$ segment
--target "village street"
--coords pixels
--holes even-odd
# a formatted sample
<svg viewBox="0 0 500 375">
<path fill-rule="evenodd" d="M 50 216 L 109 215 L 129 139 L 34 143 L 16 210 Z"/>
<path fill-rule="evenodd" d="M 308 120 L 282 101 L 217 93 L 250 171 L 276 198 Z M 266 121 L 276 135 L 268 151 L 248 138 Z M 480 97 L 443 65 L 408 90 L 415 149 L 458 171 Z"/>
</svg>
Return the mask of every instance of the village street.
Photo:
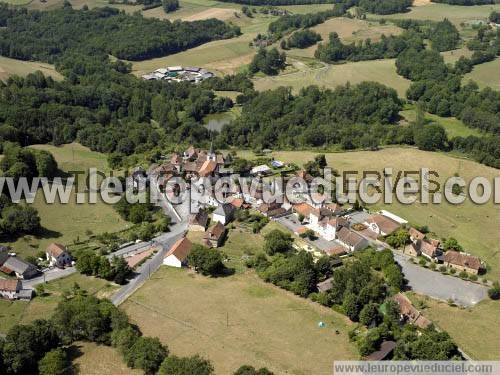
<svg viewBox="0 0 500 375">
<path fill-rule="evenodd" d="M 464 280 L 454 276 L 444 275 L 439 272 L 433 271 L 411 262 L 409 256 L 403 254 L 399 251 L 391 249 L 394 255 L 394 258 L 401 267 L 404 274 L 408 282 L 408 287 L 415 292 L 441 300 L 447 301 L 451 300 L 459 306 L 469 307 L 474 305 L 487 297 L 487 287 L 479 284 Z M 274 220 L 293 232 L 302 225 L 294 215 L 287 215 Z M 304 239 L 307 242 L 321 250 L 327 250 L 339 245 L 336 241 L 329 241 L 318 237 L 314 240 Z M 369 215 L 363 212 L 357 212 L 350 215 L 352 222 L 357 223 L 363 223 Z M 379 250 L 388 248 L 386 244 L 360 233 L 364 237 L 371 243 L 373 247 Z"/>
</svg>

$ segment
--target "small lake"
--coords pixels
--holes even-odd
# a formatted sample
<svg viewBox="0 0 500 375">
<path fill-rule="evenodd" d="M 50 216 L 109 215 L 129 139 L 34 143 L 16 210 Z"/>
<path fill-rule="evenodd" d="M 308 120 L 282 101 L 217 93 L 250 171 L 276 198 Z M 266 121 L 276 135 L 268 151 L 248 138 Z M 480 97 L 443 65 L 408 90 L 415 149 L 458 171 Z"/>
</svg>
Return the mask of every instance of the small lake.
<svg viewBox="0 0 500 375">
<path fill-rule="evenodd" d="M 233 114 L 229 112 L 224 112 L 226 113 L 220 113 L 212 114 L 208 115 L 203 119 L 204 125 L 208 130 L 220 132 L 223 127 L 224 126 L 228 124 L 234 119 L 234 115 Z"/>
</svg>

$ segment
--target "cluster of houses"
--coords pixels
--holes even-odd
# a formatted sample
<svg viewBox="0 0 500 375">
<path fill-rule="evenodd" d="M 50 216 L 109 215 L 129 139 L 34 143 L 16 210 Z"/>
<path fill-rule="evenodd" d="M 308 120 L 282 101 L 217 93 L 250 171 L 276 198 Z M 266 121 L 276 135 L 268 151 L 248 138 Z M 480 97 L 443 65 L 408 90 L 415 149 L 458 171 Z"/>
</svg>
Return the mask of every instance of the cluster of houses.
<svg viewBox="0 0 500 375">
<path fill-rule="evenodd" d="M 214 73 L 213 73 L 202 68 L 196 67 L 171 66 L 164 68 L 160 68 L 148 74 L 143 75 L 142 78 L 145 80 L 157 80 L 181 82 L 189 82 L 198 83 L 206 79 L 214 77 Z"/>
<path fill-rule="evenodd" d="M 421 256 L 433 262 L 444 264 L 446 267 L 454 269 L 460 272 L 464 271 L 470 274 L 479 275 L 484 269 L 484 265 L 478 257 L 466 253 L 453 250 L 443 251 L 440 240 L 429 238 L 423 233 L 412 227 L 409 230 L 411 243 L 406 246 L 404 250 L 405 254 L 415 257 Z"/>
<path fill-rule="evenodd" d="M 373 214 L 348 211 L 338 204 L 329 202 L 320 202 L 307 194 L 303 194 L 300 190 L 294 193 L 295 198 L 300 198 L 301 203 L 290 203 L 284 193 L 279 202 L 269 203 L 264 202 L 261 184 L 252 194 L 244 192 L 238 184 L 225 194 L 229 203 L 218 203 L 211 195 L 198 202 L 200 210 L 189 218 L 189 231 L 204 231 L 203 242 L 207 247 L 220 247 L 226 234 L 225 226 L 232 220 L 237 210 L 252 208 L 268 218 L 277 220 L 283 217 L 294 217 L 299 224 L 288 228 L 298 235 L 303 235 L 312 231 L 323 243 L 321 250 L 328 255 L 342 255 L 365 248 L 372 242 L 390 235 L 402 227 L 407 227 L 407 221 L 385 210 Z M 221 176 L 229 176 L 232 171 L 229 160 L 220 153 L 195 148 L 191 146 L 182 153 L 174 153 L 168 162 L 152 169 L 149 174 L 164 177 L 164 181 L 174 176 L 183 176 L 187 178 L 209 179 L 213 185 Z M 447 267 L 477 275 L 484 267 L 479 258 L 452 250 L 443 253 L 439 240 L 428 238 L 422 233 L 414 228 L 409 228 L 411 243 L 403 249 L 405 254 L 416 257 L 423 256 L 435 262 L 442 263 Z M 272 170 L 268 166 L 260 165 L 249 171 L 250 176 L 267 176 Z M 314 179 L 306 171 L 302 170 L 287 178 L 298 177 L 309 183 Z M 214 226 L 208 229 L 209 217 L 207 210 L 213 210 L 211 222 Z M 278 161 L 275 169 L 285 165 Z M 287 224 L 286 220 L 281 223 Z"/>
<path fill-rule="evenodd" d="M 9 252 L 8 248 L 0 245 L 0 272 L 12 277 L 11 279 L 0 279 L 0 297 L 8 299 L 32 299 L 32 289 L 23 289 L 22 280 L 28 280 L 40 275 L 41 271 L 36 266 L 17 256 L 15 253 Z M 49 267 L 65 268 L 73 265 L 73 259 L 67 250 L 63 245 L 52 243 L 47 248 L 45 252 L 45 261 Z"/>
</svg>

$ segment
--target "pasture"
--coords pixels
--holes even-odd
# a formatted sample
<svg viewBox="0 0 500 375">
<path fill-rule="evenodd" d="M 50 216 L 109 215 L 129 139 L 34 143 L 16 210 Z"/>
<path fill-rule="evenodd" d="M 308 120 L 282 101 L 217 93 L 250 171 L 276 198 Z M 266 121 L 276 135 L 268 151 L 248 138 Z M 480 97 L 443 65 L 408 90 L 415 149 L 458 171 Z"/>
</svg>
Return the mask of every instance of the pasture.
<svg viewBox="0 0 500 375">
<path fill-rule="evenodd" d="M 144 373 L 143 371 L 127 367 L 121 354 L 114 348 L 107 346 L 89 342 L 76 342 L 69 347 L 69 355 L 76 373 L 90 375 L 110 375 L 114 374 L 129 375 L 139 375 Z"/>
<path fill-rule="evenodd" d="M 497 225 L 500 221 L 500 208 L 491 201 L 482 205 L 473 204 L 468 198 L 462 205 L 452 205 L 447 203 L 437 204 L 427 204 L 415 203 L 411 205 L 404 205 L 398 202 L 394 196 L 394 204 L 377 204 L 372 209 L 386 209 L 405 218 L 411 223 L 428 226 L 439 238 L 446 237 L 455 237 L 463 246 L 469 252 L 480 257 L 488 266 L 487 278 L 491 280 L 500 280 L 500 239 Z M 376 152 L 364 151 L 333 153 L 327 153 L 326 157 L 329 165 L 340 171 L 358 171 L 358 179 L 361 179 L 361 172 L 366 170 L 383 172 L 384 168 L 392 167 L 394 179 L 399 171 L 418 171 L 423 168 L 438 172 L 440 176 L 436 179 L 443 187 L 445 180 L 457 173 L 468 183 L 476 176 L 483 176 L 492 182 L 494 178 L 499 176 L 497 170 L 463 158 L 458 158 L 442 153 L 427 152 L 411 148 L 387 148 Z M 280 161 L 302 165 L 308 161 L 313 160 L 314 156 L 322 151 L 291 151 L 273 152 L 270 156 Z M 249 158 L 253 157 L 251 152 L 245 152 L 240 155 Z"/>
<path fill-rule="evenodd" d="M 369 38 L 373 41 L 379 41 L 382 35 L 399 35 L 403 30 L 391 24 L 380 25 L 379 23 L 356 19 L 342 18 L 332 18 L 323 23 L 313 27 L 311 29 L 320 34 L 322 38 L 322 43 L 326 43 L 331 32 L 336 32 L 344 43 L 350 43 Z M 316 45 L 303 49 L 292 49 L 286 53 L 291 56 L 314 57 L 314 53 L 318 47 Z"/>
<path fill-rule="evenodd" d="M 260 91 L 274 89 L 280 86 L 291 86 L 294 92 L 298 92 L 303 87 L 310 85 L 317 85 L 321 87 L 333 88 L 347 83 L 356 84 L 365 81 L 375 81 L 393 88 L 397 90 L 399 97 L 405 97 L 406 91 L 410 84 L 410 81 L 396 74 L 395 59 L 352 62 L 336 65 L 324 65 L 320 68 L 310 68 L 302 62 L 300 71 L 292 73 L 275 76 L 270 76 L 254 79 L 256 89 Z"/>
<path fill-rule="evenodd" d="M 479 137 L 483 135 L 479 130 L 472 128 L 468 127 L 460 120 L 452 117 L 446 118 L 435 115 L 429 113 L 425 113 L 425 119 L 431 122 L 435 122 L 441 125 L 445 128 L 448 138 L 450 139 L 457 136 L 464 137 L 470 136 L 470 135 Z M 400 112 L 400 115 L 407 121 L 414 121 L 416 117 L 415 109 L 408 109 Z"/>
<path fill-rule="evenodd" d="M 255 52 L 253 48 L 249 46 L 249 42 L 253 39 L 253 34 L 245 34 L 239 37 L 231 39 L 210 42 L 189 50 L 168 56 L 137 62 L 133 62 L 133 74 L 139 76 L 150 72 L 162 67 L 177 65 L 188 66 L 197 66 L 205 68 L 215 72 L 224 73 L 233 73 L 238 70 L 241 66 L 249 64 Z"/>
<path fill-rule="evenodd" d="M 480 360 L 497 360 L 500 356 L 500 347 L 498 344 L 498 338 L 500 334 L 500 305 L 498 301 L 486 300 L 481 302 L 472 308 L 462 308 L 451 306 L 444 302 L 434 300 L 424 296 L 414 295 L 410 297 L 413 301 L 422 301 L 424 308 L 422 311 L 424 315 L 433 321 L 436 325 L 449 333 L 462 350 L 473 358 Z"/>
<path fill-rule="evenodd" d="M 117 286 L 105 280 L 86 276 L 77 273 L 67 277 L 49 282 L 45 284 L 45 288 L 46 294 L 41 297 L 36 297 L 29 302 L 19 301 L 14 302 L 0 299 L 0 333 L 5 333 L 14 325 L 18 323 L 28 323 L 34 320 L 50 317 L 58 303 L 64 290 L 70 290 L 75 282 L 83 289 L 87 290 L 89 295 L 94 295 L 100 298 L 109 298 L 117 290 Z"/>
<path fill-rule="evenodd" d="M 472 72 L 466 74 L 463 80 L 465 82 L 472 80 L 476 82 L 480 88 L 490 87 L 495 90 L 500 90 L 500 58 L 497 57 L 496 60 L 478 65 L 474 66 Z"/>
<path fill-rule="evenodd" d="M 353 359 L 357 357 L 356 348 L 348 341 L 347 332 L 352 325 L 345 316 L 307 300 L 298 297 L 263 282 L 252 272 L 221 278 L 209 278 L 194 274 L 184 269 L 175 269 L 164 266 L 122 305 L 132 322 L 138 325 L 145 335 L 159 337 L 175 355 L 186 356 L 198 353 L 211 360 L 217 374 L 231 374 L 244 363 L 259 367 L 266 367 L 278 374 L 288 373 L 301 374 L 322 374 L 330 372 L 332 361 L 336 359 Z M 318 321 L 326 322 L 326 327 L 318 328 Z"/>
<path fill-rule="evenodd" d="M 45 63 L 29 61 L 23 61 L 0 56 L 0 80 L 4 81 L 8 79 L 11 75 L 25 76 L 29 74 L 37 71 L 41 71 L 45 76 L 49 76 L 57 80 L 62 80 L 63 78 L 61 74 L 56 71 L 53 65 Z"/>
<path fill-rule="evenodd" d="M 500 4 L 483 5 L 475 6 L 457 6 L 445 4 L 433 3 L 430 2 L 420 6 L 411 7 L 409 12 L 389 15 L 378 15 L 372 14 L 368 15 L 368 19 L 416 19 L 425 20 L 440 21 L 447 18 L 457 26 L 464 22 L 472 20 L 481 20 L 486 21 L 493 10 L 500 11 Z"/>
<path fill-rule="evenodd" d="M 58 200 L 53 204 L 47 204 L 39 190 L 33 206 L 37 209 L 41 219 L 41 224 L 44 230 L 39 236 L 29 235 L 20 238 L 15 241 L 6 243 L 22 256 L 33 255 L 40 250 L 44 250 L 49 243 L 54 242 L 69 244 L 86 238 L 92 234 L 98 234 L 106 232 L 114 232 L 124 229 L 129 225 L 118 214 L 111 205 L 107 205 L 99 199 L 96 204 L 76 204 L 76 191 L 73 192 L 68 204 L 61 204 Z M 30 147 L 50 151 L 54 156 L 61 170 L 65 172 L 87 170 L 92 166 L 103 172 L 109 172 L 105 155 L 94 152 L 76 143 L 57 147 L 49 145 L 38 145 Z M 83 187 L 84 180 L 82 176 L 78 184 Z"/>
</svg>

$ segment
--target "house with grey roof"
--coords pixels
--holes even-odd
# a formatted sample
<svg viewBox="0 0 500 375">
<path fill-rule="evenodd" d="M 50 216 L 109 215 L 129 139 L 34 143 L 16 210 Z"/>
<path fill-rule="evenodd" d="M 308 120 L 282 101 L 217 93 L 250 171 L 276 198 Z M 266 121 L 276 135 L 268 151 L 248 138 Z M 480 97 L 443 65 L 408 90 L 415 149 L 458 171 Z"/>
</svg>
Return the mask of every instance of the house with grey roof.
<svg viewBox="0 0 500 375">
<path fill-rule="evenodd" d="M 39 273 L 38 269 L 32 264 L 25 261 L 15 256 L 10 256 L 4 263 L 0 268 L 1 271 L 7 274 L 15 274 L 18 279 L 29 279 L 35 277 Z"/>
<path fill-rule="evenodd" d="M 225 225 L 231 221 L 232 221 L 234 214 L 235 208 L 232 204 L 228 203 L 223 203 L 218 206 L 213 213 L 213 214 L 212 218 L 214 222 L 219 222 L 224 225 Z"/>
</svg>

